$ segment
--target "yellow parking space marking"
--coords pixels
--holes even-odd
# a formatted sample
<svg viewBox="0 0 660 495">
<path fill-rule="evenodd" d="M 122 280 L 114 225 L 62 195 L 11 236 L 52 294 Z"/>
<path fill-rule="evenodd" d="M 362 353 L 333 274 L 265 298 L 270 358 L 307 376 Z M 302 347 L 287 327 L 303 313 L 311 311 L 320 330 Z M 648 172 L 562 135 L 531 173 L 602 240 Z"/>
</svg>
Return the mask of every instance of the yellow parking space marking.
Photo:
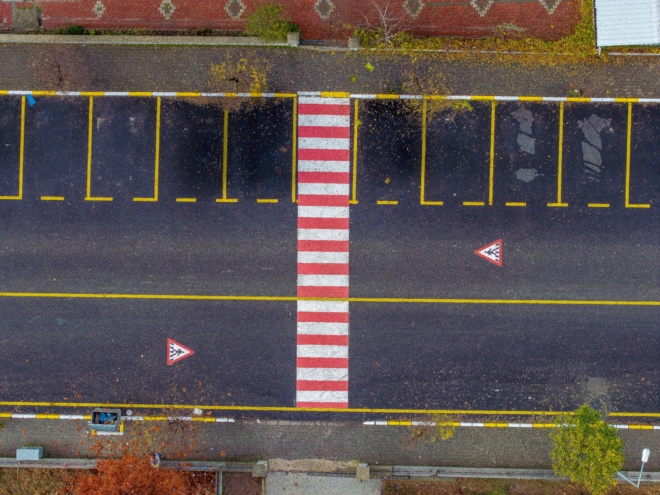
<svg viewBox="0 0 660 495">
<path fill-rule="evenodd" d="M 489 185 L 488 202 L 489 206 L 493 206 L 494 190 L 494 170 L 495 148 L 495 133 L 496 111 L 496 103 L 494 99 L 491 104 L 491 123 L 490 140 L 489 163 Z"/>
<path fill-rule="evenodd" d="M 559 113 L 559 125 L 558 148 L 558 153 L 557 198 L 556 202 L 547 204 L 548 207 L 567 207 L 568 203 L 562 202 L 563 171 L 563 145 L 564 123 L 564 102 L 560 102 Z"/>
<path fill-rule="evenodd" d="M 161 97 L 157 97 L 156 110 L 156 121 L 155 154 L 154 179 L 154 193 L 153 197 L 134 197 L 133 202 L 158 202 L 159 172 L 160 150 L 161 113 Z"/>
<path fill-rule="evenodd" d="M 278 203 L 278 199 L 274 198 L 257 198 L 256 202 L 259 203 L 269 203 L 273 204 Z"/>
<path fill-rule="evenodd" d="M 427 101 L 425 98 L 422 104 L 422 138 L 421 161 L 420 197 L 420 204 L 428 206 L 442 206 L 444 201 L 426 201 L 425 196 L 425 182 L 426 162 L 427 140 Z"/>
<path fill-rule="evenodd" d="M 293 99 L 293 111 L 292 144 L 292 192 L 291 190 L 292 198 L 292 202 L 295 203 L 297 202 L 297 131 L 298 109 L 298 101 L 297 97 Z"/>
<path fill-rule="evenodd" d="M 610 206 L 610 204 L 606 203 L 589 203 L 588 206 L 590 208 L 609 208 Z"/>
<path fill-rule="evenodd" d="M 359 101 L 357 98 L 354 102 L 353 134 L 353 154 L 352 175 L 351 198 L 348 204 L 358 204 L 357 195 L 357 181 L 358 141 L 358 132 L 360 123 L 359 120 Z"/>
<path fill-rule="evenodd" d="M 94 96 L 89 96 L 88 136 L 87 170 L 86 187 L 86 193 L 85 200 L 88 201 L 107 201 L 105 202 L 113 201 L 113 197 L 92 197 L 91 192 L 92 170 L 92 161 L 93 127 L 93 118 Z"/>
<path fill-rule="evenodd" d="M 461 204 L 463 204 L 463 206 L 485 206 L 485 202 L 481 201 L 475 201 L 477 202 L 471 201 L 465 201 Z"/>
<path fill-rule="evenodd" d="M 43 201 L 63 201 L 65 198 L 62 196 L 42 196 L 39 198 Z"/>
<path fill-rule="evenodd" d="M 234 203 L 238 202 L 238 198 L 227 198 L 227 180 L 228 158 L 228 128 L 229 111 L 225 109 L 224 113 L 223 134 L 223 151 L 222 186 L 222 198 L 217 198 L 215 203 Z"/>
<path fill-rule="evenodd" d="M 377 203 L 379 205 L 398 205 L 398 201 L 396 200 L 378 200 Z"/>
<path fill-rule="evenodd" d="M 23 200 L 23 183 L 24 161 L 25 130 L 26 97 L 27 96 L 22 96 L 21 101 L 20 131 L 19 150 L 19 167 L 18 190 L 18 194 L 15 196 L 0 196 L 0 200 Z"/>
<path fill-rule="evenodd" d="M 632 123 L 632 102 L 628 102 L 627 130 L 626 147 L 626 163 L 625 186 L 625 207 L 628 208 L 642 208 L 640 209 L 650 208 L 650 204 L 630 204 L 630 189 L 631 173 L 630 169 L 631 155 L 631 145 Z"/>
<path fill-rule="evenodd" d="M 511 207 L 523 207 L 527 206 L 526 202 L 506 202 L 505 205 Z"/>
<path fill-rule="evenodd" d="M 197 199 L 195 198 L 176 198 L 176 202 L 179 203 L 196 203 Z"/>
</svg>

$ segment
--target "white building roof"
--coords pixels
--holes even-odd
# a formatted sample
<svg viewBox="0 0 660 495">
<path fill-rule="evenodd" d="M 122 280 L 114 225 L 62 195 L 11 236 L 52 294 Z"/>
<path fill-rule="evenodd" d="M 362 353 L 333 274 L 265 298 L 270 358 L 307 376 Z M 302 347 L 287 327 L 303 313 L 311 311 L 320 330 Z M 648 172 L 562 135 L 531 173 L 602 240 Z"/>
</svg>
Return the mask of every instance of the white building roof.
<svg viewBox="0 0 660 495">
<path fill-rule="evenodd" d="M 660 0 L 595 0 L 597 45 L 600 47 L 611 46 L 640 45 L 660 44 Z"/>
</svg>

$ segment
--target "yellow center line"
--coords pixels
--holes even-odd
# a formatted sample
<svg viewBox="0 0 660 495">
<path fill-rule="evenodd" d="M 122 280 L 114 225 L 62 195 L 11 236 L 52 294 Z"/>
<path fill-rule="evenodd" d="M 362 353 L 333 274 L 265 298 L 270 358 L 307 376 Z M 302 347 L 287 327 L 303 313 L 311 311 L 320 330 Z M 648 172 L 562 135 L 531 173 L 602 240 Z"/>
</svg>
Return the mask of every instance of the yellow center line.
<svg viewBox="0 0 660 495">
<path fill-rule="evenodd" d="M 660 301 L 626 300 L 533 299 L 491 299 L 469 298 L 415 298 L 393 297 L 365 297 L 329 298 L 286 296 L 225 295 L 181 294 L 146 294 L 124 293 L 68 293 L 46 292 L 0 292 L 0 297 L 15 298 L 109 299 L 162 300 L 230 301 L 303 301 L 307 300 L 338 301 L 357 303 L 388 303 L 421 304 L 468 304 L 491 305 L 550 305 L 589 306 L 623 306 L 660 307 Z"/>
</svg>

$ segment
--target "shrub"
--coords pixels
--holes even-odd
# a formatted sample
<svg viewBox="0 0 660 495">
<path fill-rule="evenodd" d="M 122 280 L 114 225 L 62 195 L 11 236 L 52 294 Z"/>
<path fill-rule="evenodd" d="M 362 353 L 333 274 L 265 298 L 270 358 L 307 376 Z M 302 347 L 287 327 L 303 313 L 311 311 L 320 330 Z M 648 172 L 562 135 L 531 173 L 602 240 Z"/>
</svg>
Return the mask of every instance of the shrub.
<svg viewBox="0 0 660 495">
<path fill-rule="evenodd" d="M 277 3 L 265 3 L 259 5 L 252 13 L 246 16 L 246 28 L 245 33 L 249 36 L 257 36 L 269 41 L 286 41 L 288 32 L 299 32 L 298 26 L 291 22 L 289 18 L 284 15 L 285 8 L 281 5 Z"/>
<path fill-rule="evenodd" d="M 557 475 L 570 477 L 571 481 L 585 484 L 588 490 L 595 494 L 602 494 L 616 484 L 615 477 L 617 471 L 621 470 L 624 461 L 623 444 L 617 434 L 617 430 L 603 421 L 599 412 L 584 404 L 574 414 L 561 417 L 556 429 L 550 434 L 554 444 L 552 454 L 553 469 Z"/>
</svg>

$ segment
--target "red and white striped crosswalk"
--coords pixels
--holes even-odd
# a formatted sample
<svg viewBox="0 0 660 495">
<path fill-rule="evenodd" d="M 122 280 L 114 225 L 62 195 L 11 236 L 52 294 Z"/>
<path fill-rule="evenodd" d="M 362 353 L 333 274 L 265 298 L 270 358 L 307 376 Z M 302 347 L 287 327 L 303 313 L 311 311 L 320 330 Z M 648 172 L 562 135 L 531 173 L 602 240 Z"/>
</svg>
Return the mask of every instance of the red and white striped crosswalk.
<svg viewBox="0 0 660 495">
<path fill-rule="evenodd" d="M 297 384 L 296 407 L 348 408 L 348 359 L 349 319 L 348 302 L 321 300 L 325 298 L 349 298 L 349 206 L 350 172 L 350 99 L 344 98 L 299 97 L 298 109 L 298 296 L 318 299 L 298 301 L 297 316 Z"/>
</svg>

